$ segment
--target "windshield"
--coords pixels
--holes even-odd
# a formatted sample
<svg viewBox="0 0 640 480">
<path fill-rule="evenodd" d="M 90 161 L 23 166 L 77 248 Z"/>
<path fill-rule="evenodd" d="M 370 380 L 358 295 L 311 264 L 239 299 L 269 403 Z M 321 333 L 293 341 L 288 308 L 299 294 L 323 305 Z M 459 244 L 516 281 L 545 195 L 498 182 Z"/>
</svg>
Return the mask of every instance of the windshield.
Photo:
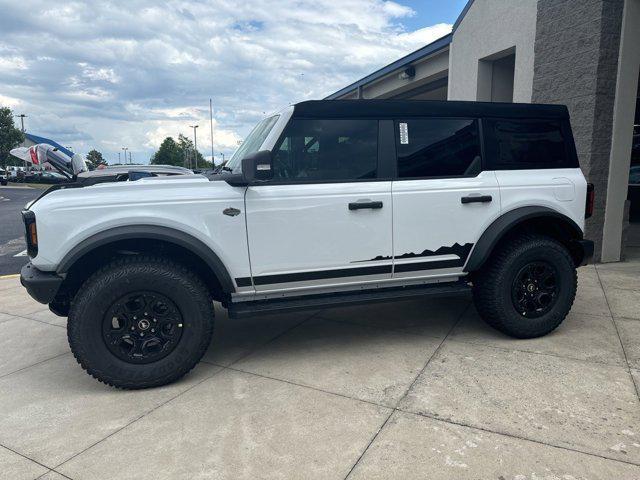
<svg viewBox="0 0 640 480">
<path fill-rule="evenodd" d="M 235 152 L 227 164 L 227 168 L 235 172 L 240 172 L 241 168 L 241 160 L 249 154 L 257 152 L 279 118 L 279 115 L 275 115 L 264 119 L 255 127 Z"/>
</svg>

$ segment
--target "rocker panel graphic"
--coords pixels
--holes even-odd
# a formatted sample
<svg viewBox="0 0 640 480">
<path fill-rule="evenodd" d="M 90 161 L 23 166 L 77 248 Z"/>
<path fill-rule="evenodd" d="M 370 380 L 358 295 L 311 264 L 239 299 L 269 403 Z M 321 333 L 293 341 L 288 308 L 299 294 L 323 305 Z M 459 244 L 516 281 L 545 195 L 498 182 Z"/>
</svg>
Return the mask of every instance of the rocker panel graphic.
<svg viewBox="0 0 640 480">
<path fill-rule="evenodd" d="M 464 265 L 474 244 L 469 242 L 463 245 L 456 243 L 452 246 L 443 246 L 434 251 L 426 249 L 420 253 L 409 252 L 395 257 L 396 261 L 405 259 L 456 255 L 457 259 L 446 258 L 422 262 L 404 263 L 396 263 L 393 270 L 399 273 L 460 267 Z M 253 278 L 253 285 L 265 285 L 334 278 L 342 278 L 356 276 L 392 273 L 392 265 L 388 264 L 355 268 L 325 270 L 284 274 L 258 276 Z M 237 285 L 241 287 L 252 286 L 251 277 L 236 278 Z M 358 263 L 378 261 L 390 261 L 392 257 L 378 256 L 373 259 L 354 261 L 350 263 Z"/>
</svg>

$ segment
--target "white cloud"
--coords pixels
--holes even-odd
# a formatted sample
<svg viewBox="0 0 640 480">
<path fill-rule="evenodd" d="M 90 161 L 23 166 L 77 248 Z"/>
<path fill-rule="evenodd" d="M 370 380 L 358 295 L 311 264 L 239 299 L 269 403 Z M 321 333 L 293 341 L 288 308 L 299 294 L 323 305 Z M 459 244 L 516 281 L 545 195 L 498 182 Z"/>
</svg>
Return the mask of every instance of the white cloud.
<svg viewBox="0 0 640 480">
<path fill-rule="evenodd" d="M 193 130 L 189 125 L 198 125 L 197 134 L 198 145 L 200 150 L 205 153 L 210 152 L 211 138 L 210 122 L 208 118 L 200 117 L 202 118 L 194 118 L 186 122 L 182 120 L 160 120 L 147 122 L 148 130 L 146 134 L 146 138 L 145 145 L 153 149 L 157 149 L 165 138 L 169 136 L 177 137 L 180 133 L 193 140 Z M 222 128 L 218 124 L 217 120 L 213 119 L 213 140 L 214 152 L 227 151 L 235 149 L 241 137 L 236 132 Z"/>
<path fill-rule="evenodd" d="M 17 107 L 22 103 L 19 99 L 3 95 L 0 94 L 0 106 L 5 107 L 9 107 L 13 109 Z"/>
<path fill-rule="evenodd" d="M 209 0 L 205 2 L 132 0 L 125 4 L 113 1 L 91 2 L 32 0 L 0 0 L 0 30 L 4 33 L 0 49 L 0 102 L 17 104 L 28 115 L 27 128 L 36 134 L 58 136 L 77 150 L 103 149 L 109 158 L 116 158 L 120 146 L 128 146 L 140 160 L 146 160 L 166 135 L 191 134 L 188 124 L 200 123 L 199 145 L 203 154 L 209 154 L 208 99 L 214 100 L 214 151 L 230 153 L 255 122 L 264 115 L 296 101 L 322 97 L 449 32 L 452 25 L 438 24 L 407 32 L 399 22 L 416 13 L 400 1 L 364 0 L 266 0 Z"/>
<path fill-rule="evenodd" d="M 23 57 L 17 56 L 0 56 L 0 70 L 26 70 L 28 67 L 27 61 Z"/>
</svg>

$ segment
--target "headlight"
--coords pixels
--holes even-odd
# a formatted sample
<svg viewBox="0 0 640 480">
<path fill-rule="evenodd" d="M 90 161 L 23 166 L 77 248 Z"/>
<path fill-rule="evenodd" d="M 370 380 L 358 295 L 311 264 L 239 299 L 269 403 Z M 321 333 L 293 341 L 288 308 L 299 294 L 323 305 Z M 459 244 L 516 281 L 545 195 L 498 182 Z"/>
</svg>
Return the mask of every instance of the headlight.
<svg viewBox="0 0 640 480">
<path fill-rule="evenodd" d="M 36 256 L 38 252 L 38 241 L 35 212 L 28 210 L 23 210 L 22 215 L 25 226 L 25 236 L 27 247 L 27 252 L 28 256 L 32 258 Z"/>
</svg>

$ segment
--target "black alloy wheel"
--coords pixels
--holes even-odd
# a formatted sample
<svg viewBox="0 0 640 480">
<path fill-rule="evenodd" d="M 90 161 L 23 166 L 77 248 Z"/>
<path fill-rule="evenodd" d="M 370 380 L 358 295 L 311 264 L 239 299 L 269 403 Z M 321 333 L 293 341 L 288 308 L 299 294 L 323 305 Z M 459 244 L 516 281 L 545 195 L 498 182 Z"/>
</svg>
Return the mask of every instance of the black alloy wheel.
<svg viewBox="0 0 640 480">
<path fill-rule="evenodd" d="M 544 315 L 552 309 L 558 297 L 559 290 L 558 275 L 555 267 L 547 262 L 541 261 L 537 261 L 529 263 L 520 269 L 516 275 L 512 287 L 512 298 L 515 309 L 523 316 L 529 318 L 535 318 Z"/>
<path fill-rule="evenodd" d="M 181 313 L 173 302 L 165 296 L 156 292 L 144 291 L 136 291 L 119 298 L 107 311 L 104 317 L 102 326 L 103 338 L 108 349 L 117 357 L 126 362 L 138 364 L 154 362 L 163 358 L 172 352 L 181 340 L 184 325 Z"/>
</svg>

